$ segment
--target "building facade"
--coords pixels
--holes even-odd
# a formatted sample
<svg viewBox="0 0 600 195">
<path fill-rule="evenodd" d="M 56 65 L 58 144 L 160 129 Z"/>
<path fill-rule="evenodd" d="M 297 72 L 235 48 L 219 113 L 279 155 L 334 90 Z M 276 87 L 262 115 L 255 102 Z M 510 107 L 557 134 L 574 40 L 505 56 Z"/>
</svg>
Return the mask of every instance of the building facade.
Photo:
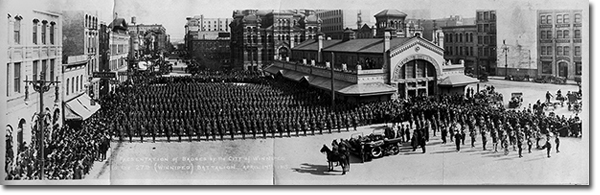
<svg viewBox="0 0 600 195">
<path fill-rule="evenodd" d="M 34 125 L 38 122 L 35 116 L 40 110 L 40 94 L 34 91 L 32 85 L 27 84 L 25 80 L 35 80 L 40 79 L 50 81 L 62 81 L 61 63 L 62 49 L 62 17 L 60 13 L 27 9 L 13 9 L 8 13 L 6 30 L 8 37 L 6 44 L 8 57 L 5 68 L 7 73 L 5 80 L 6 110 L 5 115 L 7 135 L 12 141 L 14 158 L 25 143 L 32 143 Z M 49 91 L 44 93 L 43 99 L 44 111 L 51 116 L 44 119 L 50 124 L 62 126 L 62 115 L 63 111 L 60 106 L 61 98 L 60 93 L 64 88 L 62 84 L 52 85 Z"/>
<path fill-rule="evenodd" d="M 188 41 L 190 44 L 189 49 L 187 52 L 190 58 L 195 59 L 199 63 L 204 66 L 211 69 L 226 69 L 231 68 L 231 58 L 230 39 L 229 34 L 225 33 L 221 33 L 221 36 L 214 39 L 193 39 Z"/>
<path fill-rule="evenodd" d="M 123 82 L 127 80 L 128 63 L 128 59 L 130 47 L 130 36 L 128 33 L 128 24 L 125 19 L 121 18 L 116 18 L 108 25 L 109 31 L 109 45 L 110 49 L 109 64 L 109 71 L 117 73 L 117 82 Z M 110 89 L 111 92 L 114 89 Z"/>
<path fill-rule="evenodd" d="M 461 60 L 463 60 L 465 65 L 465 73 L 477 74 L 478 69 L 476 65 L 477 59 L 477 53 L 476 55 L 477 45 L 475 39 L 477 32 L 476 25 L 463 25 L 459 26 L 451 26 L 441 27 L 444 34 L 444 58 L 451 61 L 453 63 L 460 63 Z"/>
<path fill-rule="evenodd" d="M 325 34 L 325 37 L 333 39 L 342 39 L 344 31 L 348 29 L 352 30 L 356 30 L 360 29 L 365 25 L 369 26 L 373 26 L 372 16 L 369 10 L 343 10 L 340 9 L 336 10 L 316 10 L 316 14 L 322 21 L 321 32 Z"/>
<path fill-rule="evenodd" d="M 500 52 L 496 42 L 497 38 L 496 23 L 496 10 L 477 10 L 475 23 L 477 27 L 476 39 L 477 41 L 477 61 L 479 74 L 496 75 L 504 75 L 506 71 L 504 67 L 499 67 L 497 63 L 498 55 Z"/>
<path fill-rule="evenodd" d="M 321 21 L 313 10 L 235 10 L 233 13 L 233 20 L 230 24 L 231 34 L 231 55 L 233 68 L 240 69 L 258 69 L 264 65 L 272 63 L 276 59 L 284 59 L 289 56 L 291 49 L 296 45 L 308 40 L 316 40 L 317 33 L 321 32 Z"/>
<path fill-rule="evenodd" d="M 159 55 L 167 52 L 167 46 L 170 44 L 168 39 L 168 35 L 163 25 L 159 24 L 152 24 L 148 25 L 144 24 L 133 24 L 128 27 L 131 42 L 132 50 L 129 50 L 136 56 L 142 56 L 140 55 L 135 55 L 141 52 L 141 54 L 155 54 Z M 136 50 L 135 48 L 139 48 Z"/>
<path fill-rule="evenodd" d="M 538 42 L 537 46 L 538 68 L 538 75 L 555 76 L 565 78 L 571 80 L 577 80 L 581 81 L 582 69 L 582 23 L 582 10 L 538 10 L 537 15 L 537 22 Z"/>
<path fill-rule="evenodd" d="M 100 108 L 94 101 L 99 93 L 100 79 L 93 77 L 93 73 L 99 71 L 99 57 L 98 38 L 99 34 L 98 29 L 98 19 L 96 13 L 81 11 L 63 11 L 63 41 L 62 64 L 63 77 L 62 81 L 65 90 L 62 90 L 64 114 L 65 121 L 80 121 L 85 120 Z"/>
<path fill-rule="evenodd" d="M 380 14 L 377 26 L 385 30 L 382 37 L 367 39 L 352 39 L 351 31 L 347 31 L 341 40 L 324 40 L 321 36 L 315 41 L 307 41 L 293 48 L 291 57 L 284 60 L 276 60 L 274 64 L 265 70 L 269 73 L 300 82 L 305 82 L 312 86 L 329 92 L 334 91 L 337 99 L 341 99 L 351 102 L 361 102 L 376 101 L 419 96 L 429 96 L 441 94 L 462 94 L 466 85 L 478 82 L 477 80 L 464 75 L 464 64 L 452 64 L 444 59 L 444 34 L 440 31 L 436 32 L 437 45 L 425 39 L 417 32 L 406 31 L 401 21 L 401 16 L 396 14 L 398 10 L 385 10 L 379 13 L 392 13 L 392 17 Z"/>
</svg>

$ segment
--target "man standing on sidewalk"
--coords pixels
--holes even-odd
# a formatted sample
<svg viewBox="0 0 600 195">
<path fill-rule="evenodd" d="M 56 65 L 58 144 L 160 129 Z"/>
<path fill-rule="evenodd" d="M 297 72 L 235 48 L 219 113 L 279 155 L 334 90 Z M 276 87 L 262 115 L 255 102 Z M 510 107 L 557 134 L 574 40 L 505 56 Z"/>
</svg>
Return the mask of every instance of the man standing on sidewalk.
<svg viewBox="0 0 600 195">
<path fill-rule="evenodd" d="M 454 135 L 456 147 L 457 152 L 461 151 L 460 150 L 460 148 L 461 140 L 464 139 L 462 136 L 463 135 L 457 132 L 455 132 L 455 135 Z"/>
</svg>

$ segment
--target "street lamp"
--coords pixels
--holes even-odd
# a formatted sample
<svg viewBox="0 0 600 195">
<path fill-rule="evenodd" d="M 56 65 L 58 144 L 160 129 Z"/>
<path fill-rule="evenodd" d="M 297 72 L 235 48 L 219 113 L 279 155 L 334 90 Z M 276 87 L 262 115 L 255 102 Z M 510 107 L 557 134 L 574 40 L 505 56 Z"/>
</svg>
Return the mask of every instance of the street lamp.
<svg viewBox="0 0 600 195">
<path fill-rule="evenodd" d="M 24 82 L 26 83 L 26 95 L 28 89 L 27 84 L 33 85 L 33 89 L 40 94 L 39 104 L 38 121 L 37 143 L 39 148 L 37 152 L 38 153 L 38 157 L 40 164 L 40 169 L 39 176 L 42 181 L 44 178 L 44 166 L 45 168 L 44 161 L 44 128 L 45 130 L 44 123 L 44 119 L 46 115 L 44 113 L 44 107 L 43 96 L 44 92 L 49 91 L 51 85 L 60 83 L 60 81 L 45 81 L 45 72 L 42 72 L 42 78 L 37 80 L 30 80 L 26 79 Z M 58 91 L 58 87 L 54 89 Z M 27 95 L 26 98 L 27 100 Z"/>
<path fill-rule="evenodd" d="M 506 79 L 510 78 L 508 77 L 508 73 L 507 56 L 508 51 L 509 53 L 509 48 L 506 44 L 505 40 L 504 38 L 503 43 L 502 49 L 505 55 L 505 79 Z"/>
</svg>

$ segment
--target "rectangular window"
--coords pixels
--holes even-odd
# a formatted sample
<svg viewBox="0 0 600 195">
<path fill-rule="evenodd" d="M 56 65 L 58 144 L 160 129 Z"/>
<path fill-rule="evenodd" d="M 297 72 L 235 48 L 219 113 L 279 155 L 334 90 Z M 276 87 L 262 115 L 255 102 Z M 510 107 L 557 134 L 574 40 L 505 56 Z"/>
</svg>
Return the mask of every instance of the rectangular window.
<svg viewBox="0 0 600 195">
<path fill-rule="evenodd" d="M 556 23 L 562 23 L 563 19 L 562 21 L 562 15 L 558 14 L 556 17 Z"/>
<path fill-rule="evenodd" d="M 546 55 L 546 47 L 542 46 L 541 49 L 541 55 Z"/>
<path fill-rule="evenodd" d="M 545 24 L 546 22 L 546 16 L 545 15 L 541 15 L 540 18 L 540 24 Z"/>
<path fill-rule="evenodd" d="M 8 76 L 10 73 L 10 63 L 7 63 L 6 70 L 7 77 L 6 78 L 6 96 L 8 97 L 10 94 L 10 77 Z"/>
<path fill-rule="evenodd" d="M 37 40 L 37 22 L 34 22 L 33 25 L 32 30 L 33 28 L 32 33 L 32 40 L 33 44 L 37 44 L 38 43 Z"/>
<path fill-rule="evenodd" d="M 485 47 L 487 48 L 484 48 L 484 56 L 489 56 L 489 48 Z"/>
<path fill-rule="evenodd" d="M 69 95 L 69 89 L 68 91 L 70 84 L 71 79 L 70 81 L 70 79 L 66 79 L 67 83 L 66 84 L 66 88 L 65 92 L 66 90 L 66 95 Z"/>
<path fill-rule="evenodd" d="M 577 23 L 581 23 L 581 14 L 575 14 L 575 18 L 574 22 Z"/>
<path fill-rule="evenodd" d="M 488 12 L 484 12 L 484 20 L 488 20 L 489 18 L 489 13 Z"/>
<path fill-rule="evenodd" d="M 481 24 L 478 25 L 478 30 L 476 31 L 480 32 L 483 32 L 483 25 Z"/>
<path fill-rule="evenodd" d="M 541 37 L 541 39 L 546 39 L 546 31 L 540 31 Z"/>
<path fill-rule="evenodd" d="M 551 30 L 546 31 L 547 35 L 546 34 L 547 39 L 552 39 L 553 35 Z"/>
<path fill-rule="evenodd" d="M 569 23 L 570 21 L 569 14 L 565 14 L 564 16 L 563 14 L 563 23 Z"/>
<path fill-rule="evenodd" d="M 14 88 L 14 92 L 19 93 L 21 93 L 21 63 L 15 63 L 14 66 L 14 73 L 13 78 L 14 76 L 14 82 L 13 84 Z"/>
<path fill-rule="evenodd" d="M 581 47 L 579 46 L 575 46 L 575 56 L 581 56 Z"/>
<path fill-rule="evenodd" d="M 556 47 L 556 55 L 558 56 L 562 56 L 563 55 L 562 48 L 563 47 L 560 46 Z"/>
<path fill-rule="evenodd" d="M 55 71 L 54 73 L 55 69 L 54 71 L 55 67 L 55 59 L 51 59 L 50 62 L 50 80 L 53 81 L 54 81 Z"/>
<path fill-rule="evenodd" d="M 482 56 L 482 48 L 480 47 L 478 47 L 478 56 Z"/>
<path fill-rule="evenodd" d="M 574 37 L 577 38 L 581 38 L 581 31 L 579 30 L 575 30 L 574 33 L 575 33 Z"/>
<path fill-rule="evenodd" d="M 40 80 L 46 80 L 47 76 L 46 78 L 46 74 L 48 74 L 47 67 L 47 60 L 42 60 L 42 68 L 40 72 Z"/>
<path fill-rule="evenodd" d="M 563 38 L 569 38 L 569 30 L 564 30 L 563 33 Z"/>
<path fill-rule="evenodd" d="M 547 24 L 552 24 L 552 15 L 547 15 Z"/>
<path fill-rule="evenodd" d="M 14 26 L 14 43 L 16 44 L 20 44 L 20 24 L 21 20 L 17 19 L 16 21 L 15 19 Z"/>
<path fill-rule="evenodd" d="M 484 36 L 484 44 L 489 44 L 489 37 L 488 36 Z"/>
<path fill-rule="evenodd" d="M 555 38 L 562 38 L 563 37 L 562 34 L 563 31 L 559 30 L 557 30 L 557 37 Z"/>
<path fill-rule="evenodd" d="M 578 75 L 582 75 L 582 66 L 581 62 L 575 62 L 575 71 L 576 69 L 575 74 Z"/>
<path fill-rule="evenodd" d="M 33 79 L 34 81 L 38 80 L 38 71 L 39 61 L 33 61 Z"/>
<path fill-rule="evenodd" d="M 474 51 L 472 46 L 471 48 L 470 46 L 470 54 L 473 55 L 474 55 L 473 51 Z"/>
<path fill-rule="evenodd" d="M 552 55 L 553 53 L 553 51 L 552 46 L 547 46 L 547 55 Z"/>
<path fill-rule="evenodd" d="M 552 67 L 551 62 L 543 61 L 542 62 L 542 74 L 552 74 Z"/>
<path fill-rule="evenodd" d="M 477 42 L 478 44 L 482 44 L 482 36 L 478 36 L 477 38 Z"/>
<path fill-rule="evenodd" d="M 570 54 L 570 47 L 569 46 L 565 46 L 564 48 L 563 46 L 563 52 L 565 56 L 571 55 Z"/>
</svg>

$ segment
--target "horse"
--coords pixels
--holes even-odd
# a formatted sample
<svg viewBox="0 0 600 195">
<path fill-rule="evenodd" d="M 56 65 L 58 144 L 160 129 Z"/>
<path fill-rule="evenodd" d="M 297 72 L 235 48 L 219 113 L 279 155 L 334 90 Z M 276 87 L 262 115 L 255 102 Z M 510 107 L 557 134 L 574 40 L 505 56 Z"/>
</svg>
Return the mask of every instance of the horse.
<svg viewBox="0 0 600 195">
<path fill-rule="evenodd" d="M 345 144 L 340 144 L 338 148 L 338 151 L 333 151 L 330 149 L 324 144 L 320 151 L 322 153 L 326 153 L 327 157 L 328 165 L 328 171 L 332 171 L 333 169 L 333 162 L 338 162 L 342 167 L 342 171 L 343 171 L 342 175 L 345 175 L 347 166 L 349 169 L 349 152 L 346 148 Z"/>
</svg>

